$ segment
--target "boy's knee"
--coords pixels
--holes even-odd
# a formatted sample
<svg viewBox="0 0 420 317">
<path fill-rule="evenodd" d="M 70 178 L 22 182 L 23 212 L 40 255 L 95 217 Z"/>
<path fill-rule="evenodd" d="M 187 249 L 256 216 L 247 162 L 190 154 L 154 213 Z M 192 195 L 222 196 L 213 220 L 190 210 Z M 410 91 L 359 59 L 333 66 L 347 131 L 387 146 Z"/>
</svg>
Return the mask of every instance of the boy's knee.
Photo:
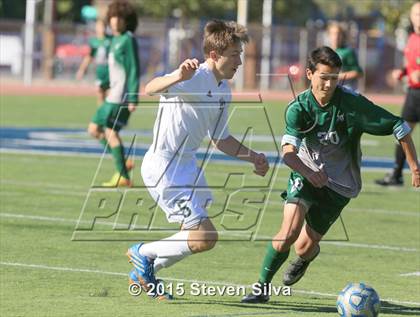
<svg viewBox="0 0 420 317">
<path fill-rule="evenodd" d="M 274 249 L 278 251 L 279 252 L 284 252 L 290 249 L 290 246 L 295 243 L 299 236 L 299 231 L 290 231 L 292 232 L 288 232 L 285 236 L 279 235 L 276 236 L 273 240 L 272 244 Z"/>
<path fill-rule="evenodd" d="M 100 134 L 100 133 L 97 128 L 98 127 L 92 126 L 94 125 L 89 125 L 87 129 L 88 134 L 95 138 L 99 138 Z"/>
<path fill-rule="evenodd" d="M 212 249 L 216 245 L 218 238 L 218 234 L 215 230 L 211 232 L 206 232 L 202 234 L 199 236 L 194 237 L 191 239 L 189 239 L 188 244 L 192 252 L 195 253 L 207 251 Z"/>
</svg>

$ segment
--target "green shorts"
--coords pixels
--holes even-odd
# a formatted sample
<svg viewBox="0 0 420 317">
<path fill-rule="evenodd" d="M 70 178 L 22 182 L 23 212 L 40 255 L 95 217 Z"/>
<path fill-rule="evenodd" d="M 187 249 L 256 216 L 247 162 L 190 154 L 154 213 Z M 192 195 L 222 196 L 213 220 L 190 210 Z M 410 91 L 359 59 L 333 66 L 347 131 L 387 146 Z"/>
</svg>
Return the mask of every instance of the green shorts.
<svg viewBox="0 0 420 317">
<path fill-rule="evenodd" d="M 350 199 L 335 192 L 327 187 L 319 188 L 314 187 L 312 184 L 297 172 L 292 172 L 289 179 L 287 191 L 282 194 L 287 203 L 301 203 L 306 206 L 308 210 L 305 219 L 307 224 L 314 230 L 321 235 L 325 235 L 331 226 L 336 220 L 345 206 L 349 203 Z"/>
<path fill-rule="evenodd" d="M 127 106 L 119 104 L 111 103 L 105 101 L 97 110 L 95 114 L 92 119 L 92 122 L 102 127 L 106 127 L 118 131 L 126 125 L 128 121 L 130 114 Z"/>
<path fill-rule="evenodd" d="M 97 65 L 96 68 L 96 79 L 95 81 L 96 85 L 100 87 L 101 89 L 106 90 L 110 88 L 110 83 L 108 66 L 106 65 Z"/>
</svg>

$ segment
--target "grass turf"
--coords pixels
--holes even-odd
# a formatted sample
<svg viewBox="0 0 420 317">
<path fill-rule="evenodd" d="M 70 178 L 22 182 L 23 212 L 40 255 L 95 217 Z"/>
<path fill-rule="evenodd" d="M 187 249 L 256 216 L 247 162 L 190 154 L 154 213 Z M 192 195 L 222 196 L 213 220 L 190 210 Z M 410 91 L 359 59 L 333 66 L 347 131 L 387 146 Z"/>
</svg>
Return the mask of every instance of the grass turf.
<svg viewBox="0 0 420 317">
<path fill-rule="evenodd" d="M 353 200 L 342 214 L 343 223 L 336 222 L 322 245 L 322 253 L 310 267 L 305 278 L 292 288 L 292 296 L 275 297 L 266 305 L 240 305 L 240 296 L 193 296 L 189 294 L 189 284 L 194 280 L 208 283 L 248 285 L 256 281 L 268 238 L 274 234 L 280 225 L 282 216 L 279 194 L 285 186 L 289 170 L 280 168 L 272 186 L 273 190 L 260 224 L 256 241 L 248 241 L 245 236 L 225 235 L 213 251 L 188 258 L 159 274 L 168 283 L 184 283 L 187 294 L 170 303 L 159 303 L 144 296 L 132 297 L 128 294 L 126 274 L 130 268 L 124 254 L 131 241 L 71 241 L 74 231 L 100 157 L 15 154 L 1 153 L 0 242 L 1 246 L 0 285 L 1 306 L 0 316 L 115 316 L 132 314 L 146 316 L 335 316 L 335 296 L 349 281 L 363 281 L 374 286 L 382 299 L 393 301 L 382 303 L 382 316 L 416 316 L 420 314 L 419 303 L 420 284 L 418 276 L 407 277 L 400 274 L 420 271 L 420 216 L 419 212 L 420 196 L 407 185 L 399 189 L 386 189 L 373 185 L 373 180 L 383 175 L 382 171 L 363 171 L 364 189 L 358 198 Z M 4 97 L 1 103 L 1 126 L 84 127 L 95 109 L 93 98 L 30 97 Z M 221 230 L 234 226 L 244 229 L 255 221 L 255 206 L 243 200 L 242 195 L 232 197 L 227 214 L 214 217 L 215 225 Z M 265 181 L 251 174 L 251 167 L 247 165 L 226 165 L 210 163 L 206 172 L 210 186 L 221 186 L 229 173 L 244 173 L 247 184 L 263 185 Z M 151 115 L 144 115 L 140 112 L 130 120 L 130 128 L 151 128 Z M 215 189 L 215 202 L 208 212 L 214 216 L 222 206 L 226 193 Z M 95 224 L 91 233 L 102 231 L 111 237 L 116 233 L 106 222 L 113 222 L 114 218 L 104 219 L 105 224 Z M 390 156 L 392 141 L 391 137 L 389 143 L 381 143 L 371 152 Z M 272 104 L 268 109 L 270 118 L 277 118 L 280 126 L 282 111 L 279 106 Z M 141 231 L 135 234 L 140 239 L 154 239 L 160 237 L 161 233 Z M 231 131 L 242 132 L 244 121 L 254 119 L 243 116 L 239 122 L 233 120 Z M 109 176 L 112 172 L 112 161 L 107 159 L 99 177 Z M 138 167 L 141 163 L 139 158 L 134 176 L 137 184 L 141 185 Z M 275 286 L 280 286 L 283 267 L 274 279 Z M 239 181 L 233 180 L 227 192 L 233 192 Z M 258 133 L 264 129 L 262 120 L 257 123 Z M 158 217 L 156 225 L 164 225 L 164 219 Z M 252 197 L 260 198 L 259 193 L 251 193 Z M 348 237 L 350 242 L 341 242 Z M 390 107 L 394 112 L 398 107 Z M 141 217 L 137 224 L 142 225 Z M 164 214 L 158 210 L 156 215 Z"/>
</svg>

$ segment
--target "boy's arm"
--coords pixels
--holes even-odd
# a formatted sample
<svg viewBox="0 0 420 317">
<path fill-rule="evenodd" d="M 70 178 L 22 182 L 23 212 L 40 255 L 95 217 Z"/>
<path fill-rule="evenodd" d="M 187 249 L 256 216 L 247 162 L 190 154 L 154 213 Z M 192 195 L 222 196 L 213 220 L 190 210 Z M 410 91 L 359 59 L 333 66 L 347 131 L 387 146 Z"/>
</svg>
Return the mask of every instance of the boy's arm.
<svg viewBox="0 0 420 317">
<path fill-rule="evenodd" d="M 351 80 L 356 79 L 362 76 L 363 72 L 358 62 L 357 56 L 354 50 L 351 50 L 351 52 L 347 57 L 347 61 L 351 66 L 351 67 L 348 71 L 340 73 L 338 79 L 341 80 Z"/>
<path fill-rule="evenodd" d="M 145 90 L 146 94 L 151 95 L 160 93 L 164 92 L 173 85 L 177 83 L 191 79 L 194 75 L 195 71 L 199 67 L 199 63 L 197 59 L 187 59 L 181 64 L 177 70 L 171 74 L 166 76 L 157 77 L 153 79 L 146 85 Z"/>
<path fill-rule="evenodd" d="M 254 173 L 261 176 L 265 176 L 269 168 L 269 165 L 265 155 L 262 153 L 257 153 L 242 144 L 235 138 L 229 135 L 226 139 L 219 139 L 217 140 L 213 139 L 212 142 L 215 147 L 226 154 L 248 162 L 253 163 L 255 168 Z"/>
<path fill-rule="evenodd" d="M 408 134 L 399 140 L 399 141 L 405 154 L 407 162 L 411 171 L 412 175 L 412 186 L 415 187 L 420 187 L 420 169 L 418 163 L 415 147 L 410 134 Z"/>
<path fill-rule="evenodd" d="M 311 169 L 305 165 L 297 155 L 297 150 L 295 146 L 291 144 L 284 144 L 282 147 L 283 159 L 284 163 L 293 170 L 299 173 L 304 177 L 315 187 L 320 188 L 326 185 L 328 181 L 328 177 L 326 173 L 322 170 L 316 172 Z"/>
<path fill-rule="evenodd" d="M 362 76 L 362 73 L 359 72 L 355 70 L 350 70 L 352 71 L 343 72 L 339 74 L 338 79 L 341 80 L 345 81 L 348 80 L 356 79 Z"/>
<path fill-rule="evenodd" d="M 92 56 L 90 55 L 88 55 L 84 57 L 82 62 L 76 74 L 76 78 L 77 80 L 81 80 L 83 77 L 89 65 L 92 60 Z"/>
<path fill-rule="evenodd" d="M 130 37 L 130 41 L 127 41 L 127 46 L 125 59 L 124 63 L 126 75 L 127 97 L 128 106 L 130 111 L 133 111 L 138 99 L 139 81 L 139 75 L 140 71 L 139 66 L 139 59 L 138 54 L 137 43 L 134 37 Z"/>
</svg>

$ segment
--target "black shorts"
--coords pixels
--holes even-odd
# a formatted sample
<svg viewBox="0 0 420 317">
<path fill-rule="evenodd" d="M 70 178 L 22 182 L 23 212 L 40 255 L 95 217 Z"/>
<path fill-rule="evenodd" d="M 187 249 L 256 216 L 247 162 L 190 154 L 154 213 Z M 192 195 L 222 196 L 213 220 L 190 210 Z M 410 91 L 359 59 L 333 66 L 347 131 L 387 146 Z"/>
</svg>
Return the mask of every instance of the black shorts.
<svg viewBox="0 0 420 317">
<path fill-rule="evenodd" d="M 420 89 L 418 88 L 409 88 L 406 97 L 401 117 L 408 122 L 420 122 Z"/>
</svg>

